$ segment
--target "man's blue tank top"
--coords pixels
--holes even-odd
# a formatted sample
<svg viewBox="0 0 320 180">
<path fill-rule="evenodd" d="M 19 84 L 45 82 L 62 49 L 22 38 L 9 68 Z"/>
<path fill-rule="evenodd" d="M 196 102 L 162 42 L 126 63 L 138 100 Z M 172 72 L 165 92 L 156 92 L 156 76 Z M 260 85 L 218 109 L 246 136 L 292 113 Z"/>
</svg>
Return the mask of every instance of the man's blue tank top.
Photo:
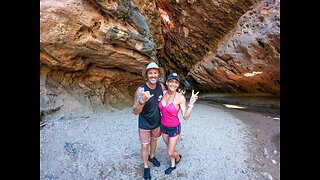
<svg viewBox="0 0 320 180">
<path fill-rule="evenodd" d="M 160 127 L 161 115 L 158 106 L 159 103 L 162 98 L 163 94 L 162 88 L 160 82 L 157 82 L 156 84 L 156 88 L 154 89 L 150 89 L 145 82 L 142 86 L 139 86 L 144 88 L 144 91 L 149 91 L 151 96 L 153 94 L 155 95 L 149 99 L 145 104 L 142 111 L 139 115 L 139 128 L 147 130 L 153 129 L 158 127 L 159 125 Z"/>
</svg>

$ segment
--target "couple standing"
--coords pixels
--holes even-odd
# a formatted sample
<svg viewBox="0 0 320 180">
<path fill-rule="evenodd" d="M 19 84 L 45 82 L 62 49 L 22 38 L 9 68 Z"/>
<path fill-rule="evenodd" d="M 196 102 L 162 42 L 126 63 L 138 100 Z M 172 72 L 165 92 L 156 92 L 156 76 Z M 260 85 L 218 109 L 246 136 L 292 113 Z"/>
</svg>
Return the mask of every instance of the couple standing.
<svg viewBox="0 0 320 180">
<path fill-rule="evenodd" d="M 198 97 L 193 90 L 188 106 L 184 94 L 186 92 L 180 93 L 175 92 L 179 86 L 180 79 L 176 72 L 171 74 L 167 77 L 166 84 L 169 90 L 166 90 L 165 86 L 158 81 L 159 76 L 164 74 L 163 69 L 159 67 L 156 63 L 152 62 L 147 67 L 142 73 L 143 77 L 147 78 L 147 82 L 142 85 L 136 90 L 134 99 L 133 112 L 135 115 L 139 115 L 139 137 L 141 144 L 141 154 L 144 166 L 144 179 L 151 179 L 150 173 L 150 169 L 148 165 L 148 161 L 152 162 L 155 166 L 160 167 L 160 162 L 155 157 L 155 152 L 157 144 L 157 138 L 161 136 L 161 134 L 167 146 L 167 151 L 171 161 L 171 166 L 165 170 L 165 174 L 169 174 L 176 168 L 176 164 L 178 164 L 182 157 L 175 149 L 181 131 L 181 127 L 178 115 L 179 109 L 181 109 L 183 119 L 188 120 L 191 114 L 192 108 Z M 149 143 L 150 145 L 150 156 L 149 153 Z"/>
</svg>

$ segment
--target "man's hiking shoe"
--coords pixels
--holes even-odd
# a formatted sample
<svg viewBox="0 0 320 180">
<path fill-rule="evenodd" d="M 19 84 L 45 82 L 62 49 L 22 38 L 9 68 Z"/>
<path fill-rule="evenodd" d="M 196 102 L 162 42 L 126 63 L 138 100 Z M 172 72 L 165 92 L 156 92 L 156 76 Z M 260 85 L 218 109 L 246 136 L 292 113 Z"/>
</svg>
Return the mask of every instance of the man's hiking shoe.
<svg viewBox="0 0 320 180">
<path fill-rule="evenodd" d="M 149 155 L 148 160 L 153 163 L 156 167 L 159 167 L 160 166 L 160 162 L 154 157 L 151 159 Z"/>
<path fill-rule="evenodd" d="M 150 168 L 144 168 L 144 177 L 143 175 L 144 179 L 148 180 L 147 179 L 151 180 L 149 179 L 151 179 L 150 171 Z"/>
<path fill-rule="evenodd" d="M 170 174 L 175 168 L 176 170 L 176 167 L 172 167 L 170 166 L 169 168 L 165 170 L 165 174 Z"/>
<path fill-rule="evenodd" d="M 180 155 L 178 156 L 180 157 L 179 161 L 176 161 L 175 164 L 177 165 L 181 160 L 182 156 Z"/>
</svg>

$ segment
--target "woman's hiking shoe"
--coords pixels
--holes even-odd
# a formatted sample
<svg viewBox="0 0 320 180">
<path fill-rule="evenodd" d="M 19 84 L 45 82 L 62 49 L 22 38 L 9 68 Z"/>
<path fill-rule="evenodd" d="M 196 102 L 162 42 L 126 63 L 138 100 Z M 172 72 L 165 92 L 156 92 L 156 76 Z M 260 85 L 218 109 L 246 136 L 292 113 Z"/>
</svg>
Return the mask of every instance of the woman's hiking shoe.
<svg viewBox="0 0 320 180">
<path fill-rule="evenodd" d="M 144 179 L 151 179 L 150 170 L 150 168 L 144 168 L 144 176 L 143 174 Z"/>
<path fill-rule="evenodd" d="M 175 168 L 176 170 L 176 167 L 172 167 L 170 166 L 169 168 L 165 170 L 165 174 L 170 174 Z"/>
<path fill-rule="evenodd" d="M 153 163 L 156 167 L 159 167 L 160 166 L 160 162 L 154 157 L 151 159 L 149 154 L 148 160 Z"/>
<path fill-rule="evenodd" d="M 177 160 L 175 163 L 176 165 L 181 161 L 182 155 L 179 155 L 180 158 L 178 162 Z"/>
</svg>

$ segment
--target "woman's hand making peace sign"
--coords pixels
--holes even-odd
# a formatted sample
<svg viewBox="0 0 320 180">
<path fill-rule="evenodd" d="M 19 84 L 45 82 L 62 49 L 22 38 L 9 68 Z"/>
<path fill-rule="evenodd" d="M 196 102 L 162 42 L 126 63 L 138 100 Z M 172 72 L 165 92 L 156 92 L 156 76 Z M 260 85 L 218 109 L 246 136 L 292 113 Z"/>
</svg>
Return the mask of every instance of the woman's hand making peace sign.
<svg viewBox="0 0 320 180">
<path fill-rule="evenodd" d="M 189 106 L 193 106 L 193 105 L 196 101 L 198 98 L 198 96 L 197 96 L 199 92 L 198 91 L 195 95 L 194 92 L 194 90 L 192 90 L 192 94 L 189 102 Z"/>
</svg>

